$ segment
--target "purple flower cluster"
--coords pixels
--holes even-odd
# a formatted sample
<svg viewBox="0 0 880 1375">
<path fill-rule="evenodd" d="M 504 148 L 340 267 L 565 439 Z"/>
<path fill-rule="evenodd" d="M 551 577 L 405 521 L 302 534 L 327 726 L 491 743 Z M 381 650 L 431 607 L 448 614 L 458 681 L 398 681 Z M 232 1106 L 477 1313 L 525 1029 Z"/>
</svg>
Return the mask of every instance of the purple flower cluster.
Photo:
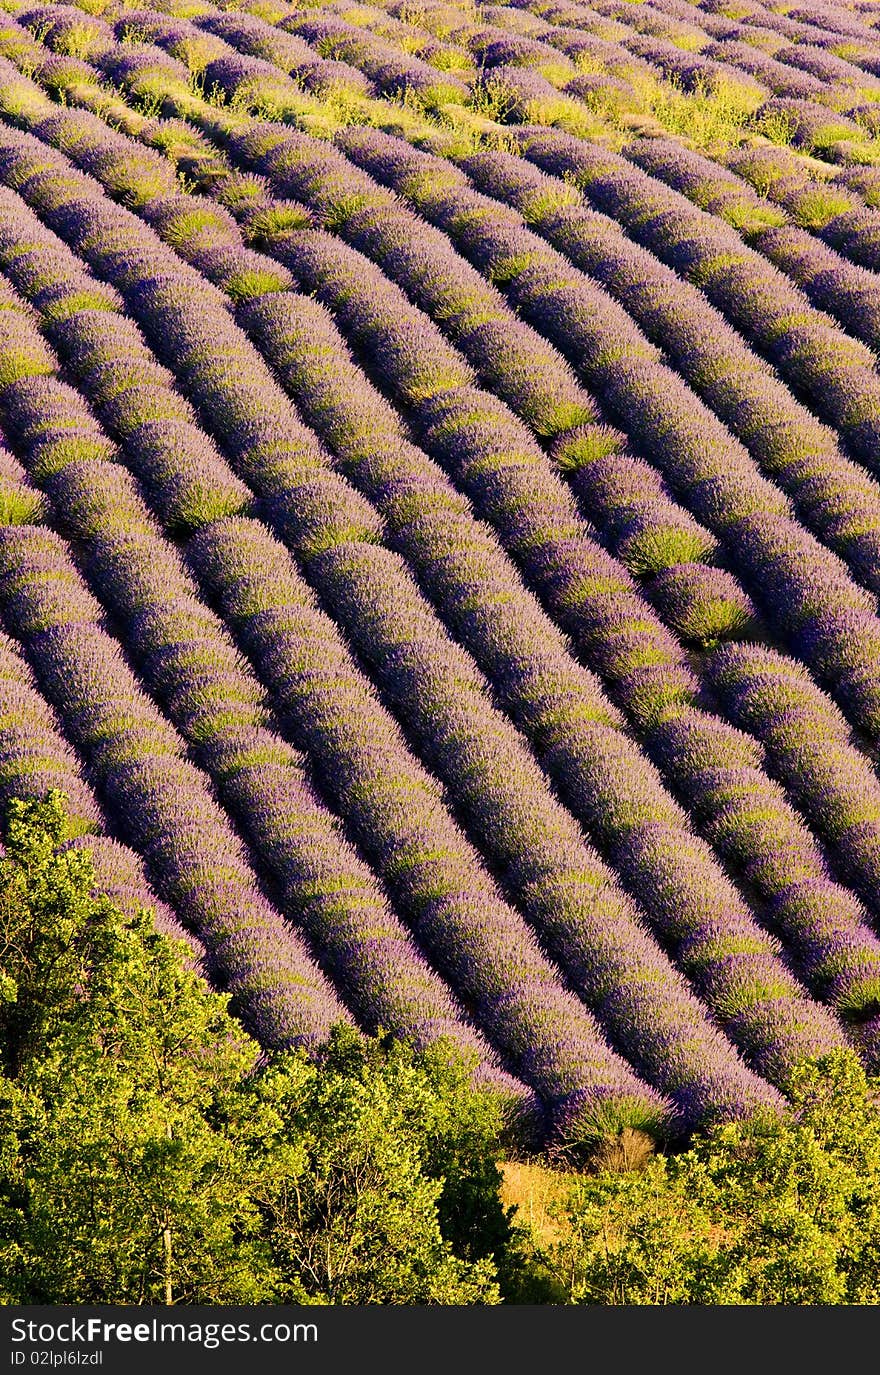
<svg viewBox="0 0 880 1375">
<path fill-rule="evenodd" d="M 823 236 L 827 242 L 858 264 L 875 272 L 880 271 L 880 212 L 870 206 L 839 214 L 823 228 Z"/>
<path fill-rule="evenodd" d="M 65 4 L 46 4 L 20 10 L 17 14 L 17 21 L 41 36 L 40 40 L 54 52 L 84 59 L 103 53 L 115 43 L 115 36 L 112 27 L 96 15 Z"/>
<path fill-rule="evenodd" d="M 159 46 L 192 72 L 201 73 L 210 61 L 229 54 L 229 48 L 224 42 L 186 20 L 152 9 L 126 9 L 114 23 L 115 36 L 122 42 L 150 43 Z"/>
</svg>

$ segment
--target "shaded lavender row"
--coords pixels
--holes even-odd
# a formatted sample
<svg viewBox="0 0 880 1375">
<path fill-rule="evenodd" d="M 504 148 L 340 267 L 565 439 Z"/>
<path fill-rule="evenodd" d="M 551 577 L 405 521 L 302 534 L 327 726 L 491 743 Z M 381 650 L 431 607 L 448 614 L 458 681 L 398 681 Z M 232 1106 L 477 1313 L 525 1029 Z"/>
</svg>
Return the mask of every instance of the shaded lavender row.
<svg viewBox="0 0 880 1375">
<path fill-rule="evenodd" d="M 734 566 L 745 569 L 757 599 L 776 630 L 791 639 L 799 654 L 816 663 L 858 721 L 868 729 L 880 729 L 880 683 L 876 654 L 880 633 L 874 599 L 853 584 L 841 563 L 787 516 L 785 501 L 777 490 L 758 476 L 746 453 L 703 405 L 656 356 L 653 347 L 616 304 L 508 212 L 503 218 L 497 203 L 472 191 L 446 190 L 429 175 L 418 182 L 400 175 L 410 197 L 447 228 L 459 247 L 505 285 L 516 305 L 577 360 L 610 409 L 645 446 L 702 519 L 719 535 Z M 862 622 L 862 636 L 843 649 L 834 649 L 840 617 Z M 405 154 L 408 163 L 430 173 L 436 160 L 411 150 Z"/>
<path fill-rule="evenodd" d="M 519 918 L 501 902 L 490 880 L 442 807 L 436 786 L 410 756 L 399 733 L 353 665 L 330 622 L 316 611 L 305 585 L 296 579 L 297 596 L 310 608 L 303 642 L 310 655 L 320 626 L 324 640 L 318 661 L 331 680 L 322 693 L 320 681 L 310 685 L 294 723 L 313 753 L 325 749 L 325 781 L 343 790 L 348 818 L 362 842 L 370 847 L 392 887 L 418 919 L 420 935 L 426 904 L 439 903 L 430 947 L 505 1045 L 508 1055 L 572 1123 L 568 1130 L 583 1129 L 597 1111 L 613 1113 L 615 1103 L 657 1125 L 661 1114 L 658 1104 L 602 1042 L 589 1015 L 563 988 Z M 271 583 L 260 595 L 265 603 L 266 652 L 289 664 L 292 647 L 269 613 L 276 587 Z M 266 557 L 284 558 L 279 547 L 262 527 L 254 526 L 265 541 Z M 481 955 L 472 969 L 461 953 L 478 937 Z M 458 950 L 443 942 L 443 927 L 458 922 Z M 522 992 L 516 992 L 522 969 L 530 970 Z M 718 1097 L 713 1084 L 704 1094 L 707 1101 Z M 355 777 L 345 758 L 354 750 Z M 213 548 L 217 525 L 210 527 Z"/>
<path fill-rule="evenodd" d="M 708 683 L 740 725 L 758 735 L 772 751 L 775 767 L 804 812 L 835 842 L 845 876 L 863 894 L 875 912 L 880 904 L 880 785 L 868 759 L 853 743 L 848 725 L 832 702 L 819 690 L 801 665 L 759 646 L 731 646 L 720 650 L 707 670 Z"/>
<path fill-rule="evenodd" d="M 133 841 L 161 895 L 193 926 L 205 944 L 212 973 L 232 996 L 232 1006 L 264 1045 L 319 1044 L 347 1013 L 279 916 L 260 893 L 239 842 L 216 803 L 202 774 L 185 759 L 185 745 L 139 687 L 113 638 L 106 632 L 100 607 L 87 592 L 61 540 L 39 527 L 19 526 L 0 529 L 0 603 L 6 625 L 25 648 L 44 696 L 52 703 L 79 752 L 84 755 L 108 812 Z"/>
<path fill-rule="evenodd" d="M 197 599 L 197 590 L 171 547 L 163 540 L 130 479 L 115 464 L 94 460 L 67 464 L 51 481 L 51 494 L 69 529 L 88 550 L 89 577 L 102 599 L 128 628 L 128 647 L 136 653 L 142 673 L 282 888 L 287 911 L 305 928 L 317 953 L 364 1025 L 406 1035 L 419 1045 L 446 1035 L 491 1066 L 492 1054 L 462 1022 L 447 992 L 411 946 L 375 880 L 314 797 L 295 752 L 273 732 L 261 689 L 231 644 L 218 619 Z M 99 403 L 107 395 L 120 416 L 128 393 L 114 362 L 146 375 L 163 373 L 161 385 L 169 392 L 168 380 L 129 321 L 120 319 L 108 335 L 105 314 L 74 311 L 53 329 L 67 360 Z M 169 467 L 183 447 L 180 429 L 186 424 L 190 443 L 200 435 L 193 423 L 179 422 L 168 435 L 168 422 L 147 422 L 149 447 L 164 450 Z M 13 397 L 11 404 L 25 444 L 29 417 L 37 431 L 47 398 Z M 120 436 L 136 471 L 140 468 L 141 426 Z M 25 236 L 37 220 L 19 214 L 19 241 Z M 91 416 L 80 401 L 82 428 L 88 431 Z M 222 476 L 224 464 L 215 450 L 213 470 Z"/>
<path fill-rule="evenodd" d="M 792 497 L 801 520 L 849 563 L 858 577 L 871 589 L 880 592 L 880 486 L 840 452 L 836 436 L 791 395 L 764 360 L 755 355 L 701 293 L 624 236 L 617 225 L 605 216 L 564 202 L 567 185 L 510 155 L 487 153 L 466 159 L 467 172 L 480 189 L 517 209 L 580 269 L 592 274 L 619 301 L 779 485 Z M 776 231 L 762 237 L 777 242 L 797 231 Z"/>
</svg>

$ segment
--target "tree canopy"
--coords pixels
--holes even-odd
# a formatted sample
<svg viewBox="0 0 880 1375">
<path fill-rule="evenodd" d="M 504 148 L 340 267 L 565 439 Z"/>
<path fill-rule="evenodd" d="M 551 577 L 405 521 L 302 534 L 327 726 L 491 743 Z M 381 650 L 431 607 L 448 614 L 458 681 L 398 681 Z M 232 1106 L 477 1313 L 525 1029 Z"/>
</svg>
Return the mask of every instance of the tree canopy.
<svg viewBox="0 0 880 1375">
<path fill-rule="evenodd" d="M 508 1220 L 498 1200 L 493 1148 L 502 1123 L 499 1105 L 470 1088 L 468 1067 L 437 1051 L 419 1057 L 403 1046 L 373 1043 L 340 1026 L 317 1062 L 294 1050 L 266 1059 L 217 995 L 187 964 L 185 947 L 156 932 L 147 912 L 129 919 L 95 889 L 88 852 L 66 847 L 66 817 L 60 796 L 45 802 L 12 804 L 0 877 L 0 1269 L 4 1303 L 278 1302 L 493 1303 L 499 1299 L 491 1246 L 504 1241 Z M 472 1201 L 471 1214 L 483 1220 L 458 1249 L 440 1224 L 451 1203 L 444 1190 Z"/>
</svg>

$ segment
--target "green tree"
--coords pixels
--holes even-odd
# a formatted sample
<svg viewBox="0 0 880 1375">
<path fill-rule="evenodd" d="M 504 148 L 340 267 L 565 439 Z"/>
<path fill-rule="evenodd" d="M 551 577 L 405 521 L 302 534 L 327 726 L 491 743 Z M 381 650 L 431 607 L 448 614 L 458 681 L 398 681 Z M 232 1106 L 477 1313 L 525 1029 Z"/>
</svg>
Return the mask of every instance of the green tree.
<svg viewBox="0 0 880 1375">
<path fill-rule="evenodd" d="M 253 1082 L 256 1111 L 247 1106 L 238 1130 L 251 1130 L 250 1154 L 262 1162 L 263 1191 L 260 1196 L 278 1274 L 296 1277 L 293 1291 L 281 1281 L 282 1301 L 295 1301 L 300 1291 L 329 1303 L 497 1303 L 499 1296 L 493 1259 L 457 1255 L 449 1238 L 444 1236 L 438 1209 L 446 1183 L 436 1166 L 450 1160 L 458 1166 L 455 1182 L 488 1180 L 489 1191 L 495 1183 L 485 1166 L 474 1175 L 462 1161 L 461 1132 L 447 1088 L 467 1078 L 467 1067 L 440 1055 L 418 1056 L 401 1044 L 367 1043 L 340 1026 L 318 1065 L 296 1055 L 279 1059 Z M 495 1187 L 491 1201 L 504 1219 Z M 482 1216 L 492 1211 L 484 1202 Z"/>
<path fill-rule="evenodd" d="M 469 1067 L 440 1048 L 422 1055 L 338 1028 L 318 1063 L 294 1051 L 268 1060 L 227 1011 L 227 1003 L 186 966 L 185 948 L 156 933 L 148 913 L 129 920 L 105 898 L 93 896 L 94 874 L 87 853 L 65 847 L 67 817 L 59 794 L 45 802 L 12 804 L 0 876 L 0 1283 L 4 1302 L 277 1302 L 492 1303 L 498 1300 L 493 1249 L 503 1247 L 507 1219 L 497 1197 L 494 1147 L 504 1120 L 499 1106 L 472 1086 Z M 469 1201 L 470 1221 L 449 1218 L 451 1196 Z"/>
<path fill-rule="evenodd" d="M 880 1119 L 875 1088 L 853 1051 L 838 1051 L 799 1068 L 790 1085 L 791 1111 L 786 1116 L 758 1115 L 750 1121 L 721 1127 L 694 1141 L 689 1151 L 666 1159 L 657 1156 L 638 1174 L 586 1177 L 576 1183 L 562 1211 L 566 1232 L 548 1260 L 574 1303 L 627 1304 L 876 1304 L 880 1299 Z"/>
<path fill-rule="evenodd" d="M 212 1125 L 212 1118 L 255 1066 L 259 1049 L 226 1012 L 226 999 L 215 994 L 183 963 L 183 948 L 156 933 L 147 913 L 129 921 L 105 898 L 92 896 L 94 873 L 87 853 L 63 848 L 66 823 L 62 800 L 55 794 L 44 804 L 13 802 L 7 832 L 7 857 L 0 866 L 0 965 L 3 971 L 0 1035 L 3 1045 L 3 1074 L 0 1080 L 0 1196 L 3 1200 L 0 1270 L 7 1278 L 6 1302 L 248 1302 L 258 1296 L 267 1279 L 259 1213 L 250 1198 L 252 1169 L 239 1144 Z"/>
</svg>

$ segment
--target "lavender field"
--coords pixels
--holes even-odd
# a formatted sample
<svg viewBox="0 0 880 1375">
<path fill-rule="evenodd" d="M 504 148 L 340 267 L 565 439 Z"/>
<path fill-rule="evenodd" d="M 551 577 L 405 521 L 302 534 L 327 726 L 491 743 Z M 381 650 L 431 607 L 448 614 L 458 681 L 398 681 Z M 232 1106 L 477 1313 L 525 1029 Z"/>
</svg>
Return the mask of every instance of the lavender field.
<svg viewBox="0 0 880 1375">
<path fill-rule="evenodd" d="M 445 1037 L 474 1058 L 476 1078 L 503 1094 L 525 1142 L 596 1144 L 630 1128 L 663 1142 L 782 1103 L 797 1065 L 846 1044 L 880 1071 L 880 8 L 871 0 L 594 0 L 247 3 L 0 0 L 0 803 L 63 789 L 104 891 L 190 943 L 195 961 L 264 1048 L 317 1047 L 340 1020 L 426 1046 Z"/>
</svg>

